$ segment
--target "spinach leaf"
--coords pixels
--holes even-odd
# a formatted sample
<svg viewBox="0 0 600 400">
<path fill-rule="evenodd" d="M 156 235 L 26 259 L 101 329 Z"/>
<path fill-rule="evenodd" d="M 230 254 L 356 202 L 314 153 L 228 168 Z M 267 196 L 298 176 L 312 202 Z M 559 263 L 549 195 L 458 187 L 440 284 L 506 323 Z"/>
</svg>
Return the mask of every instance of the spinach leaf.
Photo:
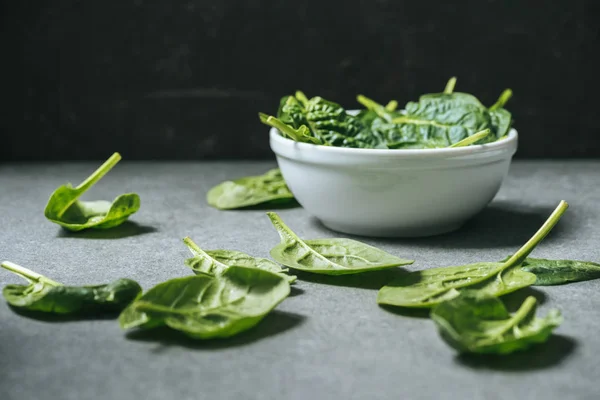
<svg viewBox="0 0 600 400">
<path fill-rule="evenodd" d="M 474 144 L 479 141 L 487 137 L 490 133 L 490 129 L 485 129 L 454 144 L 450 146 L 451 148 L 462 147 L 468 146 Z"/>
<path fill-rule="evenodd" d="M 378 137 L 372 135 L 368 127 L 364 125 L 361 119 L 347 113 L 340 105 L 317 96 L 309 99 L 301 92 L 296 92 L 295 96 L 285 96 L 280 102 L 277 118 L 263 114 L 259 114 L 261 122 L 278 129 L 285 136 L 297 141 L 333 146 L 360 148 L 386 148 L 385 144 L 380 141 Z"/>
<path fill-rule="evenodd" d="M 79 201 L 78 198 L 88 190 L 116 165 L 121 158 L 120 153 L 114 153 L 109 159 L 77 187 L 72 187 L 70 183 L 59 187 L 52 194 L 46 206 L 44 213 L 47 219 L 71 231 L 78 231 L 89 228 L 104 229 L 115 227 L 123 223 L 131 215 L 140 209 L 140 197 L 134 193 L 124 194 L 117 197 L 112 203 L 107 201 Z"/>
<path fill-rule="evenodd" d="M 202 274 L 194 276 L 173 279 L 159 284 L 151 289 L 122 312 L 119 318 L 120 324 L 123 329 L 139 328 L 146 329 L 165 325 L 173 329 L 178 330 L 193 338 L 204 339 L 233 336 L 254 326 L 289 295 L 290 287 L 286 279 L 278 275 L 261 269 L 238 266 L 232 266 L 219 275 L 211 276 Z"/>
<path fill-rule="evenodd" d="M 259 112 L 259 117 L 262 122 L 267 125 L 273 127 L 277 129 L 284 135 L 295 141 L 316 144 L 324 144 L 324 142 L 319 138 L 313 136 L 309 128 L 305 125 L 300 125 L 296 130 L 291 126 L 284 123 L 277 118 Z"/>
<path fill-rule="evenodd" d="M 418 102 L 408 102 L 405 108 L 405 115 L 395 118 L 391 122 L 398 124 L 403 136 L 415 136 L 419 137 L 430 146 L 437 147 L 446 147 L 454 144 L 478 132 L 492 127 L 492 121 L 489 111 L 479 101 L 476 97 L 466 93 L 457 93 L 453 92 L 457 78 L 451 78 L 448 83 L 444 92 L 421 95 Z M 490 142 L 496 140 L 495 132 L 483 141 Z"/>
<path fill-rule="evenodd" d="M 591 262 L 571 260 L 554 260 L 530 258 L 526 258 L 521 267 L 522 270 L 533 274 L 537 277 L 534 285 L 539 286 L 557 285 L 600 278 L 600 264 Z"/>
<path fill-rule="evenodd" d="M 142 290 L 137 282 L 127 279 L 120 279 L 108 284 L 91 286 L 66 286 L 12 262 L 4 261 L 1 266 L 29 281 L 28 285 L 9 284 L 3 290 L 3 295 L 8 303 L 14 307 L 27 310 L 61 314 L 76 314 L 90 312 L 97 312 L 120 311 L 141 294 Z"/>
<path fill-rule="evenodd" d="M 357 101 L 361 104 L 368 110 L 372 111 L 379 117 L 387 122 L 391 122 L 393 118 L 398 116 L 399 114 L 394 112 L 396 109 L 398 104 L 397 101 L 391 101 L 385 106 L 384 106 L 365 96 L 358 94 L 357 97 Z"/>
<path fill-rule="evenodd" d="M 270 253 L 273 259 L 282 264 L 295 269 L 319 274 L 332 275 L 354 274 L 364 272 L 384 269 L 411 264 L 414 260 L 407 260 L 396 257 L 372 246 L 350 239 L 328 239 L 302 240 L 286 225 L 276 213 L 270 212 L 267 214 L 281 238 L 281 243 L 274 247 Z"/>
<path fill-rule="evenodd" d="M 512 89 L 506 89 L 500 96 L 496 103 L 489 108 L 490 115 L 491 119 L 492 128 L 496 135 L 496 138 L 500 139 L 508 134 L 510 130 L 512 122 L 512 116 L 510 112 L 503 108 L 506 103 L 512 96 Z"/>
<path fill-rule="evenodd" d="M 507 260 L 502 262 L 483 262 L 459 266 L 435 268 L 409 273 L 400 277 L 383 288 L 379 291 L 377 300 L 379 304 L 407 307 L 430 307 L 458 296 L 461 291 L 467 289 L 477 289 L 489 295 L 500 296 L 533 284 L 536 279 L 535 275 L 520 269 L 521 264 L 557 223 L 568 207 L 567 202 L 561 201 L 559 205 L 532 238 Z"/>
<path fill-rule="evenodd" d="M 209 190 L 207 194 L 207 203 L 213 207 L 220 209 L 234 209 L 266 204 L 275 206 L 288 204 L 296 200 L 287 186 L 283 177 L 279 169 L 273 169 L 260 176 L 252 176 L 241 178 L 231 181 L 225 181 Z"/>
<path fill-rule="evenodd" d="M 516 313 L 511 316 L 501 301 L 496 297 L 484 295 L 477 291 L 468 290 L 461 293 L 458 297 L 442 303 L 432 309 L 431 317 L 438 327 L 441 335 L 447 343 L 460 352 L 467 353 L 488 353 L 507 354 L 515 351 L 527 349 L 534 344 L 545 342 L 555 328 L 561 324 L 562 318 L 559 310 L 551 310 L 545 318 L 535 318 L 536 299 L 531 296 L 527 298 Z"/>
<path fill-rule="evenodd" d="M 226 250 L 210 250 L 204 251 L 188 237 L 182 239 L 194 256 L 186 260 L 185 264 L 193 270 L 197 274 L 220 275 L 232 266 L 243 266 L 251 268 L 256 268 L 268 271 L 279 275 L 286 279 L 290 284 L 296 280 L 296 276 L 291 276 L 286 274 L 289 270 L 270 260 L 265 258 L 254 257 L 240 251 Z"/>
</svg>

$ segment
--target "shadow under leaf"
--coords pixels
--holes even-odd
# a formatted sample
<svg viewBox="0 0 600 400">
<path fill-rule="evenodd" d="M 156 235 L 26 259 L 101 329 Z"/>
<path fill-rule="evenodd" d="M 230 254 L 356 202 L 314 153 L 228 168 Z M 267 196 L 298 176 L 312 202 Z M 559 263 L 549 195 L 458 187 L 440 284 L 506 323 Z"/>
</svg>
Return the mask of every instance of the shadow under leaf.
<svg viewBox="0 0 600 400">
<path fill-rule="evenodd" d="M 384 286 L 398 277 L 407 273 L 407 270 L 396 267 L 387 269 L 375 271 L 344 275 L 325 275 L 296 270 L 294 273 L 300 280 L 314 283 L 338 286 L 352 287 L 364 289 L 377 290 Z"/>
<path fill-rule="evenodd" d="M 572 338 L 561 335 L 552 335 L 547 342 L 541 344 L 537 344 L 525 351 L 512 353 L 507 355 L 493 355 L 463 354 L 456 356 L 455 362 L 464 366 L 475 369 L 487 369 L 505 371 L 525 371 L 549 368 L 559 364 L 570 356 L 578 344 Z"/>
<path fill-rule="evenodd" d="M 430 308 L 417 308 L 401 307 L 386 305 L 380 305 L 380 309 L 381 308 L 390 313 L 397 315 L 414 318 L 418 318 L 425 319 L 429 318 L 430 314 Z"/>
<path fill-rule="evenodd" d="M 543 292 L 539 290 L 532 287 L 526 287 L 505 295 L 500 298 L 509 312 L 516 312 L 523 303 L 527 297 L 532 296 L 536 298 L 538 304 L 544 304 L 547 299 L 547 295 Z"/>
<path fill-rule="evenodd" d="M 190 349 L 207 350 L 216 350 L 226 348 L 237 347 L 251 344 L 262 339 L 282 333 L 302 324 L 306 318 L 301 315 L 277 310 L 272 312 L 254 327 L 230 338 L 219 338 L 207 340 L 194 339 L 181 332 L 177 331 L 165 326 L 153 329 L 132 331 L 126 334 L 127 339 L 136 341 L 147 342 L 156 342 L 163 346 L 182 346 Z"/>
<path fill-rule="evenodd" d="M 304 290 L 293 285 L 291 286 L 290 287 L 290 292 L 289 297 L 293 297 L 301 295 L 304 293 Z"/>
<path fill-rule="evenodd" d="M 248 211 L 255 210 L 259 211 L 280 210 L 298 208 L 302 206 L 294 199 L 286 199 L 284 202 L 283 200 L 277 201 L 273 201 L 251 206 L 228 210 L 222 210 L 225 211 Z"/>
<path fill-rule="evenodd" d="M 107 229 L 88 229 L 75 232 L 64 229 L 59 230 L 57 237 L 62 238 L 98 239 L 118 239 L 128 237 L 141 235 L 156 232 L 157 230 L 155 227 L 142 225 L 136 223 L 132 221 L 126 221 L 119 226 Z"/>
<path fill-rule="evenodd" d="M 115 320 L 118 318 L 120 311 L 91 312 L 83 311 L 79 313 L 62 314 L 38 311 L 33 311 L 19 308 L 9 305 L 9 308 L 18 315 L 26 318 L 44 322 L 55 323 L 98 320 Z"/>
</svg>

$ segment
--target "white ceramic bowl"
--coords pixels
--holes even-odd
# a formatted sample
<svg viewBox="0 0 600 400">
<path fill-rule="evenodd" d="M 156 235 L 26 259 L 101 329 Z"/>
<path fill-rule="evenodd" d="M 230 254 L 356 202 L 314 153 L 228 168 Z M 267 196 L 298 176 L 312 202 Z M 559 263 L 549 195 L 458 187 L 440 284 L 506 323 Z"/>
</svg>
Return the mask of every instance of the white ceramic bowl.
<svg viewBox="0 0 600 400">
<path fill-rule="evenodd" d="M 301 143 L 282 137 L 274 127 L 270 132 L 270 144 L 286 182 L 300 204 L 330 229 L 346 233 L 367 236 L 392 237 L 415 237 L 435 235 L 455 230 L 480 211 L 494 198 L 507 174 L 512 157 L 517 148 L 518 134 L 513 128 L 506 139 L 487 144 L 456 148 L 400 150 L 360 149 L 332 147 Z"/>
</svg>

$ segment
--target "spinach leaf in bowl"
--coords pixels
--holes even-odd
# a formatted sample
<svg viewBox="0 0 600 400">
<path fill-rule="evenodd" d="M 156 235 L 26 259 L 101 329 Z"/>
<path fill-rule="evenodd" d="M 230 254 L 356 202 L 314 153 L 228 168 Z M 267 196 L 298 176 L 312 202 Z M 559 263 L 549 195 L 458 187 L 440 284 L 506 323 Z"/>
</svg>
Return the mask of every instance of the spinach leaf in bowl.
<svg viewBox="0 0 600 400">
<path fill-rule="evenodd" d="M 276 118 L 265 114 L 259 114 L 261 122 L 276 128 L 285 136 L 297 141 L 330 146 L 358 148 L 388 148 L 378 137 L 371 134 L 369 127 L 364 125 L 361 119 L 348 113 L 338 104 L 324 99 L 318 96 L 309 99 L 301 92 L 296 92 L 295 96 L 286 96 L 281 99 L 280 106 Z"/>
</svg>

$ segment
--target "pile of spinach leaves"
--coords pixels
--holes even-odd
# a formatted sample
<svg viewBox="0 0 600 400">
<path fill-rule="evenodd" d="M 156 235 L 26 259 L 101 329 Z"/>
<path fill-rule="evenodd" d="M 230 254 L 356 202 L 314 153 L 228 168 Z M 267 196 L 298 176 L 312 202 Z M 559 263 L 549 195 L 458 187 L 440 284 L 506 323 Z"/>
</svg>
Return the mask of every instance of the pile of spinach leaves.
<svg viewBox="0 0 600 400">
<path fill-rule="evenodd" d="M 397 110 L 397 101 L 393 100 L 384 106 L 362 95 L 357 96 L 358 102 L 366 108 L 356 114 L 348 112 L 340 105 L 317 96 L 309 99 L 300 91 L 282 98 L 276 116 L 259 113 L 260 120 L 265 124 L 278 129 L 282 135 L 295 141 L 328 146 L 377 149 L 420 149 L 454 147 L 459 143 L 464 145 L 490 143 L 506 136 L 511 128 L 512 120 L 511 114 L 503 107 L 513 94 L 508 88 L 501 95 L 496 103 L 489 107 L 484 106 L 474 95 L 453 91 L 457 80 L 453 77 L 448 82 L 443 92 L 422 95 L 417 102 L 408 102 L 404 109 Z"/>
</svg>

